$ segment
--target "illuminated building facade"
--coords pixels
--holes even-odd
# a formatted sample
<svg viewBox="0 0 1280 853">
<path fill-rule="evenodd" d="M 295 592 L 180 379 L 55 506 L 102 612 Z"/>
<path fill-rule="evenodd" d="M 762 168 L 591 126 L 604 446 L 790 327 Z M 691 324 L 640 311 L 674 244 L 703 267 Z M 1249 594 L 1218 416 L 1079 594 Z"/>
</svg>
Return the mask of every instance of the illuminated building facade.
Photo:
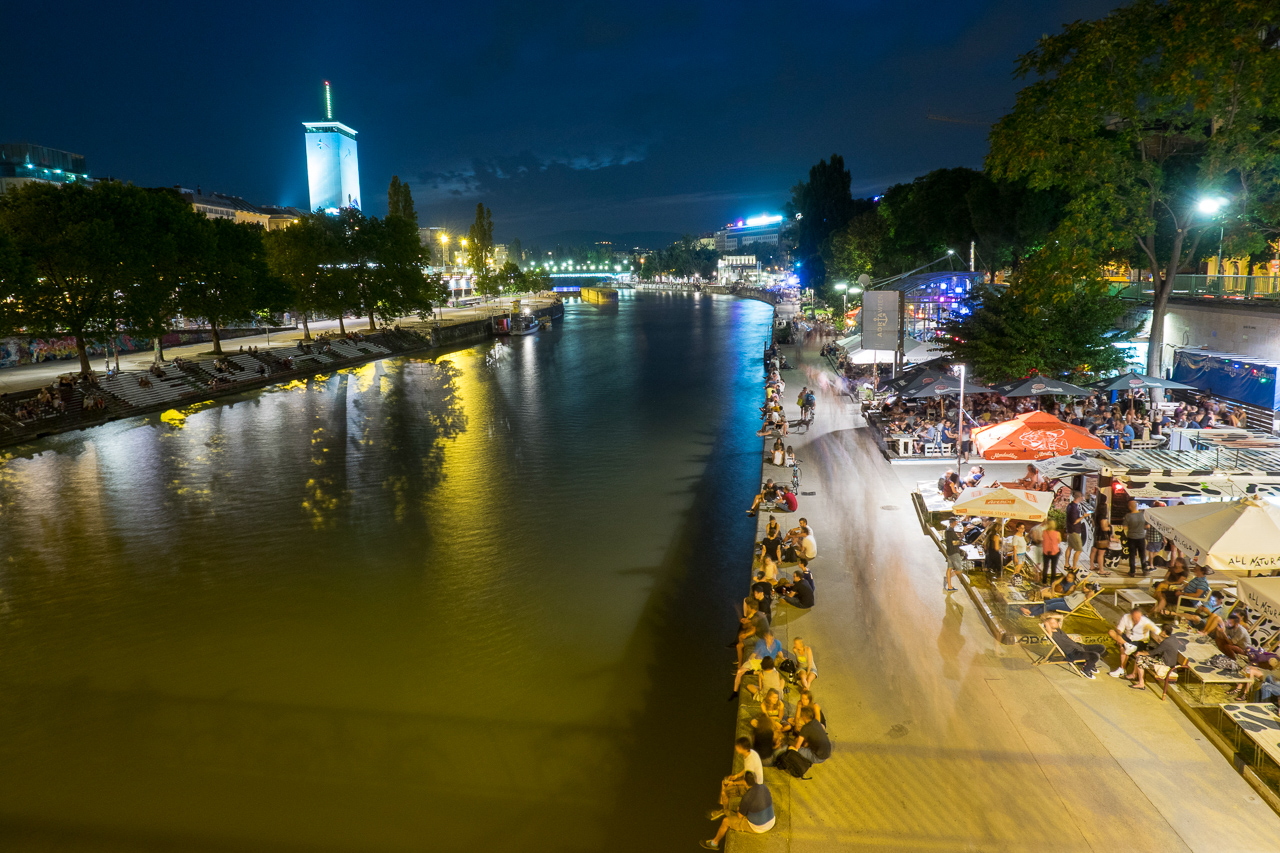
<svg viewBox="0 0 1280 853">
<path fill-rule="evenodd" d="M 84 156 L 42 146 L 25 143 L 0 145 L 0 194 L 33 181 L 62 184 L 77 183 L 88 184 L 92 183 L 87 170 Z"/>
<path fill-rule="evenodd" d="M 721 253 L 734 253 L 743 247 L 753 243 L 775 245 L 779 243 L 784 220 L 782 215 L 759 215 L 758 216 L 739 220 L 716 232 L 714 236 L 714 248 Z"/>
<path fill-rule="evenodd" d="M 361 208 L 356 130 L 333 120 L 331 91 L 329 82 L 325 81 L 325 100 L 326 120 L 319 122 L 304 122 L 310 201 L 310 210 L 332 212 L 345 208 Z"/>
</svg>

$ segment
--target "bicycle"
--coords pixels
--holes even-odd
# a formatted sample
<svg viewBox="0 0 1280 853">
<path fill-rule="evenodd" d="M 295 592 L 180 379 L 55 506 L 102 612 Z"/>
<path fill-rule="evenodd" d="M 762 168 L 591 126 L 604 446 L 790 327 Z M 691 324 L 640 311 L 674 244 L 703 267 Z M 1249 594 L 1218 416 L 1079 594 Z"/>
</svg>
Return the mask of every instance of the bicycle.
<svg viewBox="0 0 1280 853">
<path fill-rule="evenodd" d="M 792 492 L 799 495 L 801 480 L 801 461 L 796 459 L 792 467 L 793 468 L 792 485 Z"/>
</svg>

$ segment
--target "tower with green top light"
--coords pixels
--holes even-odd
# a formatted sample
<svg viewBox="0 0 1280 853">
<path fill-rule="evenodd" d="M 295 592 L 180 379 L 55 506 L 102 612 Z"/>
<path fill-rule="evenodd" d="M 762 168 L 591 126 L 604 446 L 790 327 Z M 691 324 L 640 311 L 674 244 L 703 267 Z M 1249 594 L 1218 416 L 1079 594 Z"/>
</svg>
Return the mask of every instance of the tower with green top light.
<svg viewBox="0 0 1280 853">
<path fill-rule="evenodd" d="M 345 208 L 361 208 L 356 135 L 357 131 L 333 119 L 332 95 L 330 81 L 324 81 L 324 99 L 325 121 L 304 123 L 310 200 L 310 210 L 333 213 Z"/>
</svg>

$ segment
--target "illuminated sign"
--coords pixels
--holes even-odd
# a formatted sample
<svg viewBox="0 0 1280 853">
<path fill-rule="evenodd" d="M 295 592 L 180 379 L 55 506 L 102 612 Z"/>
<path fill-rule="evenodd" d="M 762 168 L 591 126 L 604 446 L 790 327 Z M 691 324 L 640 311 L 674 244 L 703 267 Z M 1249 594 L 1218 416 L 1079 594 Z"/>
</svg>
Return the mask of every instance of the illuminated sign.
<svg viewBox="0 0 1280 853">
<path fill-rule="evenodd" d="M 782 221 L 783 217 L 780 215 L 763 215 L 746 219 L 746 225 L 751 227 L 774 224 Z"/>
</svg>

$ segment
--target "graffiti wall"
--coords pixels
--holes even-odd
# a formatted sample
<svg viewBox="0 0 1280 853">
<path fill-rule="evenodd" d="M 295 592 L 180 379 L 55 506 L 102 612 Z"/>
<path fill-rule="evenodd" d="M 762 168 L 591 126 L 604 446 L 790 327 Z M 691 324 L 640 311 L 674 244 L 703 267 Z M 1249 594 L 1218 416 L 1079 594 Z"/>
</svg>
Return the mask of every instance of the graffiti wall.
<svg viewBox="0 0 1280 853">
<path fill-rule="evenodd" d="M 0 368 L 39 363 L 52 360 L 76 359 L 77 355 L 74 337 L 69 337 L 46 339 L 12 337 L 0 339 Z M 122 353 L 151 348 L 150 342 L 138 340 L 127 334 L 121 334 L 115 338 L 115 345 Z M 103 357 L 107 351 L 107 340 L 91 342 L 87 347 L 90 357 Z"/>
<path fill-rule="evenodd" d="M 65 337 L 45 339 L 18 337 L 0 338 L 0 369 L 55 360 L 74 360 L 77 356 L 74 337 Z M 162 344 L 165 348 L 210 342 L 213 336 L 208 328 L 171 331 L 162 337 Z M 142 351 L 149 351 L 153 348 L 151 340 L 122 333 L 114 338 L 114 348 L 122 353 Z M 266 328 L 258 327 L 220 330 L 220 336 L 223 340 L 265 333 Z M 101 358 L 107 354 L 107 340 L 90 342 L 87 348 L 90 358 Z M 289 331 L 297 327 L 271 327 L 271 332 Z"/>
</svg>

